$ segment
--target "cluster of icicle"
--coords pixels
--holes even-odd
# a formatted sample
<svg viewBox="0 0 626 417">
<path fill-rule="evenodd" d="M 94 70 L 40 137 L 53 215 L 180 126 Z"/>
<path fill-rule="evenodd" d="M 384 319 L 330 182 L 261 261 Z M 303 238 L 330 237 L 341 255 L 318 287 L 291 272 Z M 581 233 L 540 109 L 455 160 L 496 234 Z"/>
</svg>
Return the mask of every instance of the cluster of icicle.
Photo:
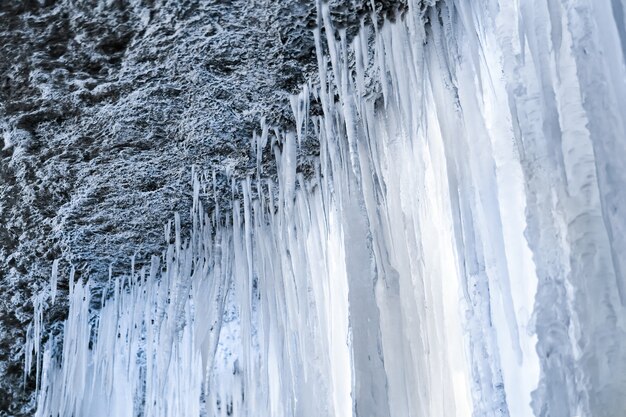
<svg viewBox="0 0 626 417">
<path fill-rule="evenodd" d="M 364 27 L 350 45 L 342 31 L 336 40 L 327 8 L 320 5 L 321 30 L 315 30 L 321 86 L 308 86 L 292 102 L 299 130 L 270 138 L 267 129 L 253 140 L 259 155 L 273 145 L 278 167 L 278 185 L 256 177 L 237 185 L 240 195 L 227 222 L 203 214 L 199 196 L 204 185 L 195 180 L 191 239 L 181 241 L 179 225 L 166 255 L 153 259 L 150 271 L 133 272 L 126 280 L 110 279 L 113 294 L 90 320 L 90 283 L 73 283 L 62 352 L 55 352 L 53 339 L 40 354 L 41 324 L 30 333 L 27 358 L 42 355 L 37 416 L 210 416 L 283 417 L 600 416 L 621 417 L 626 409 L 626 214 L 625 126 L 626 92 L 624 6 L 619 0 L 445 0 L 426 8 L 423 1 L 411 5 L 403 19 L 375 30 Z M 318 168 L 312 179 L 297 174 L 297 149 L 308 123 L 309 99 L 319 100 L 324 114 L 311 120 L 321 147 Z"/>
</svg>

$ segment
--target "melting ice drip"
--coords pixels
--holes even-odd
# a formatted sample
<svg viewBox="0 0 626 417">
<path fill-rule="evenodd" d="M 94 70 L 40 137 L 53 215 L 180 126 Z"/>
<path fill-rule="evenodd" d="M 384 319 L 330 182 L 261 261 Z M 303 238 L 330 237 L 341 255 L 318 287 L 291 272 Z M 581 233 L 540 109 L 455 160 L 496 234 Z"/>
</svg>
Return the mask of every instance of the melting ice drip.
<svg viewBox="0 0 626 417">
<path fill-rule="evenodd" d="M 625 266 L 626 258 L 626 134 L 625 127 L 626 91 L 624 5 L 620 0 L 449 1 L 427 8 L 415 1 L 403 20 L 372 32 L 365 27 L 349 46 L 342 31 L 336 40 L 326 7 L 320 9 L 326 37 L 315 31 L 321 86 L 309 86 L 292 100 L 298 133 L 277 134 L 278 185 L 251 178 L 239 185 L 243 197 L 234 203 L 231 223 L 204 216 L 199 197 L 203 184 L 195 181 L 192 238 L 184 243 L 176 225 L 175 240 L 161 260 L 154 258 L 149 272 L 133 273 L 127 281 L 110 280 L 115 293 L 90 322 L 90 284 L 74 284 L 61 355 L 49 344 L 43 349 L 37 416 L 423 416 L 622 416 L 626 407 Z M 306 127 L 311 96 L 322 104 L 323 115 L 312 120 L 321 147 L 315 178 L 296 175 L 296 151 Z M 39 365 L 41 322 L 31 331 L 27 349 L 28 369 L 35 350 Z M 254 142 L 260 158 L 270 139 L 267 129 Z"/>
</svg>

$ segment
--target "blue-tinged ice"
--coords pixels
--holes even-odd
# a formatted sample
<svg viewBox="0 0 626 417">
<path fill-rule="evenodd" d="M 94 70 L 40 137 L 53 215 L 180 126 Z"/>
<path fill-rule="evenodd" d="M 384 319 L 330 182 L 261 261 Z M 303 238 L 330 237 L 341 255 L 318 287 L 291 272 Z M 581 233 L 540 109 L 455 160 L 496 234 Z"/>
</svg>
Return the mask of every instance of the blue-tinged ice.
<svg viewBox="0 0 626 417">
<path fill-rule="evenodd" d="M 312 34 L 317 46 L 319 84 L 308 83 L 292 100 L 296 132 L 272 132 L 264 122 L 251 143 L 259 165 L 255 176 L 234 185 L 239 196 L 228 216 L 217 207 L 211 218 L 202 210 L 201 191 L 212 184 L 194 179 L 191 238 L 183 241 L 179 217 L 165 231 L 174 241 L 161 257 L 154 257 L 150 268 L 111 278 L 103 308 L 92 310 L 90 283 L 70 281 L 70 310 L 61 341 L 52 337 L 41 347 L 43 314 L 47 305 L 64 295 L 57 290 L 57 262 L 49 290 L 35 297 L 35 318 L 25 345 L 26 376 L 36 366 L 38 416 L 179 416 L 306 417 L 477 416 L 623 417 L 626 406 L 626 128 L 625 3 L 620 0 L 459 0 L 411 1 L 403 18 L 378 28 L 364 28 L 349 44 L 345 31 L 335 29 L 327 6 L 319 5 L 319 27 Z M 321 151 L 313 175 L 298 174 L 298 149 L 307 134 L 316 134 Z M 261 160 L 266 151 L 276 156 L 277 184 L 263 178 Z M 311 100 L 322 106 L 322 116 L 310 116 Z"/>
</svg>

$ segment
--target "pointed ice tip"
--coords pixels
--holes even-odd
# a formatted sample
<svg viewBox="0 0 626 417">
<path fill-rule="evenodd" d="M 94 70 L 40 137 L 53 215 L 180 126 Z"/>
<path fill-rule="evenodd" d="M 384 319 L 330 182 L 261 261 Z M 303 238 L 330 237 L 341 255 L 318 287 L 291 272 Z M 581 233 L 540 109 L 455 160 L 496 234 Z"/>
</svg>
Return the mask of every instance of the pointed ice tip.
<svg viewBox="0 0 626 417">
<path fill-rule="evenodd" d="M 50 283 L 50 294 L 51 304 L 54 304 L 56 299 L 57 291 L 58 269 L 59 263 L 59 259 L 57 259 L 53 261 L 51 278 Z"/>
</svg>

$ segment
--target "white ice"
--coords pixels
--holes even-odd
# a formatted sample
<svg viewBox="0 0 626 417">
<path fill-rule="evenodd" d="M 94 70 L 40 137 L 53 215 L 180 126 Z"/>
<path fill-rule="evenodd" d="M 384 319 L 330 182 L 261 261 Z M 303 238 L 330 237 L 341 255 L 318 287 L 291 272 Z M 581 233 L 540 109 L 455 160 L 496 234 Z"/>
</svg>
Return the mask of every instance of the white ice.
<svg viewBox="0 0 626 417">
<path fill-rule="evenodd" d="M 404 18 L 375 29 L 365 27 L 349 44 L 343 31 L 334 29 L 327 6 L 319 5 L 319 28 L 315 30 L 320 85 L 307 84 L 291 101 L 297 132 L 271 132 L 265 124 L 252 141 L 258 164 L 257 175 L 236 185 L 239 196 L 230 216 L 205 216 L 200 197 L 207 184 L 195 179 L 192 236 L 183 242 L 178 218 L 165 230 L 175 238 L 162 258 L 154 257 L 151 268 L 109 281 L 111 295 L 100 309 L 91 310 L 90 283 L 71 284 L 69 317 L 65 324 L 61 353 L 54 338 L 40 348 L 44 296 L 35 299 L 36 317 L 25 347 L 27 371 L 37 362 L 38 416 L 177 416 L 316 417 L 623 416 L 626 409 L 626 170 L 626 129 L 625 4 L 620 0 L 443 0 L 436 2 L 411 0 Z M 298 148 L 311 125 L 321 145 L 315 174 L 308 179 L 297 173 Z M 277 156 L 278 184 L 262 178 L 261 155 L 271 151 Z M 323 116 L 309 116 L 311 99 L 321 104 Z M 58 298 L 55 272 L 49 297 Z"/>
</svg>

